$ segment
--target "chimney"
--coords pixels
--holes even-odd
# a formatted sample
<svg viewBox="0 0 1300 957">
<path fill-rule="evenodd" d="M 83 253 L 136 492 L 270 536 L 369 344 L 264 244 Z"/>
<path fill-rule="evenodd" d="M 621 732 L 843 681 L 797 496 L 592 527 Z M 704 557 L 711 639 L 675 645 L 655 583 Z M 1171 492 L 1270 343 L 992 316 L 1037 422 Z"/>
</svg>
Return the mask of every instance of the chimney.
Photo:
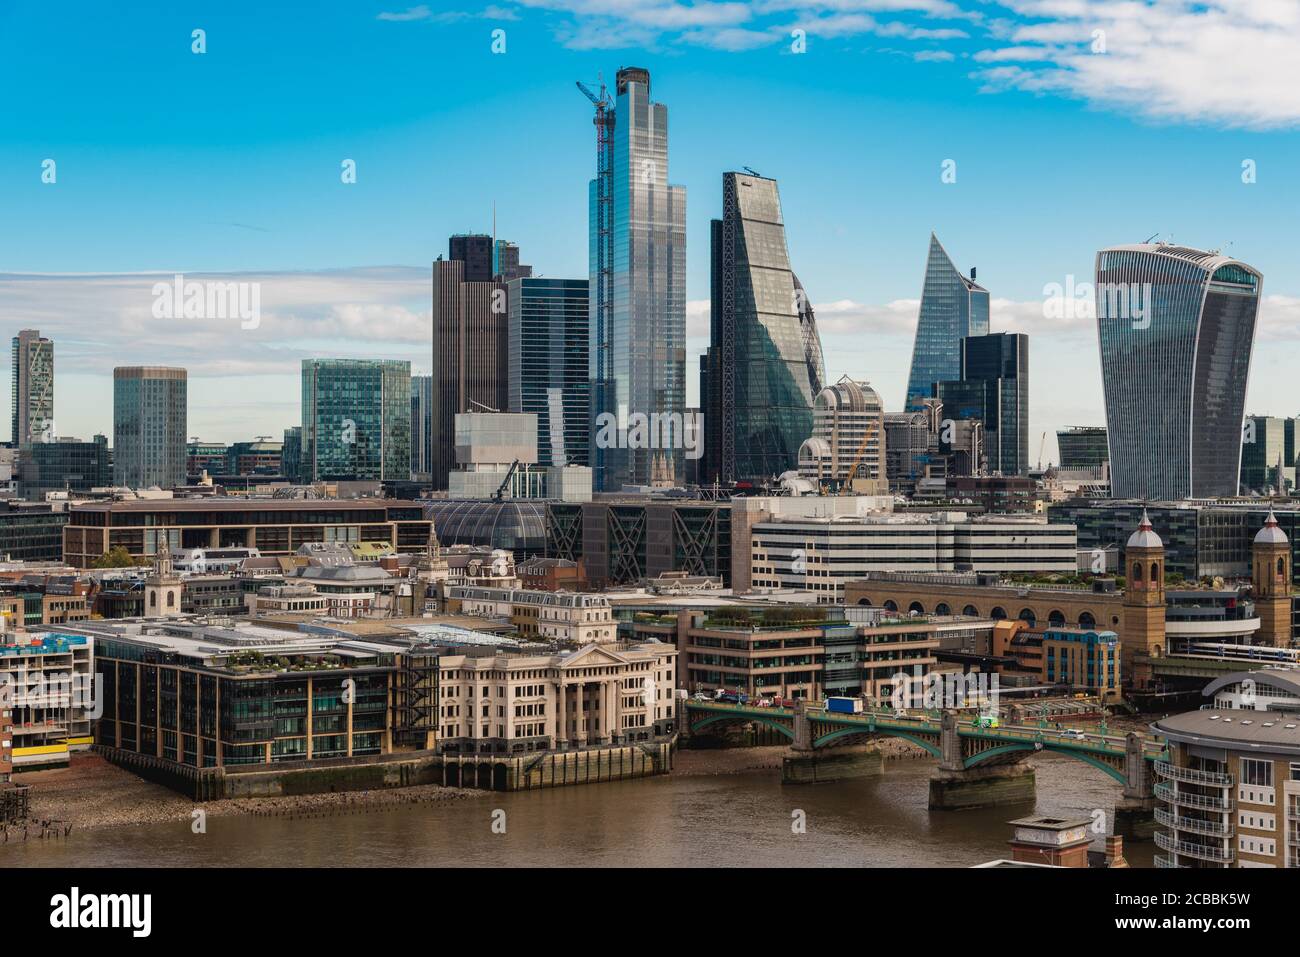
<svg viewBox="0 0 1300 957">
<path fill-rule="evenodd" d="M 1108 835 L 1105 839 L 1105 866 L 1109 868 L 1125 868 L 1129 866 L 1123 855 L 1123 837 L 1119 835 Z"/>
</svg>

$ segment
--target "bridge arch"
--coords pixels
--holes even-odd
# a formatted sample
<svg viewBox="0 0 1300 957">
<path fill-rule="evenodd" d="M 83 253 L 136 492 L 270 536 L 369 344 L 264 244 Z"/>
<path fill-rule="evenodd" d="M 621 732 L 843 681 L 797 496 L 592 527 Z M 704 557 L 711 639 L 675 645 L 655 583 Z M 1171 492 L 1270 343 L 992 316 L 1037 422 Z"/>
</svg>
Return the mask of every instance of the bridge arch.
<svg viewBox="0 0 1300 957">
<path fill-rule="evenodd" d="M 758 715 L 738 713 L 719 713 L 710 716 L 691 724 L 691 733 L 697 733 L 705 728 L 715 724 L 736 723 L 752 723 L 761 724 L 782 734 L 790 740 L 794 739 L 793 727 L 784 725 L 778 720 Z"/>
<path fill-rule="evenodd" d="M 1042 742 L 1042 749 L 1035 748 L 1033 744 L 1022 742 L 1010 742 L 975 754 L 963 760 L 963 767 L 968 768 L 976 766 L 993 757 L 1016 752 L 1035 752 L 1040 750 L 1061 754 L 1084 762 L 1104 772 L 1121 784 L 1126 784 L 1126 777 L 1123 771 L 1082 750 L 1047 742 Z"/>
<path fill-rule="evenodd" d="M 821 748 L 842 738 L 858 735 L 873 734 L 885 737 L 895 737 L 907 740 L 922 748 L 935 758 L 942 758 L 942 751 L 938 744 L 921 737 L 891 729 L 873 729 L 858 727 L 845 727 L 825 734 L 814 739 L 814 748 Z"/>
</svg>

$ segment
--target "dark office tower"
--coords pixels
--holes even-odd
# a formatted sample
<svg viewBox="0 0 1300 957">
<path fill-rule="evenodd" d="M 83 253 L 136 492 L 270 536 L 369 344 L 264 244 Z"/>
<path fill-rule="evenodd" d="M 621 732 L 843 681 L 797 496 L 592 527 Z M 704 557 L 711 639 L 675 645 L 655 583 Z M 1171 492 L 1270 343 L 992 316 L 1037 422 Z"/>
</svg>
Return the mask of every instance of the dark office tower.
<svg viewBox="0 0 1300 957">
<path fill-rule="evenodd" d="M 187 374 L 185 369 L 161 367 L 119 367 L 114 369 L 114 406 L 113 481 L 115 485 L 138 489 L 156 486 L 164 490 L 185 486 L 187 450 Z"/>
<path fill-rule="evenodd" d="M 11 356 L 11 437 L 15 446 L 52 439 L 54 408 L 54 346 L 52 340 L 40 336 L 39 330 L 22 330 L 12 339 Z"/>
<path fill-rule="evenodd" d="M 590 372 L 594 418 L 598 421 L 655 416 L 655 421 L 682 422 L 685 409 L 685 338 L 686 188 L 668 184 L 668 107 L 650 100 L 650 75 L 644 68 L 624 68 L 617 72 L 616 97 L 611 107 L 606 99 L 597 105 L 597 177 L 590 182 L 591 347 Z M 666 474 L 681 480 L 684 441 L 670 431 L 666 449 L 660 441 L 648 448 L 633 429 L 618 448 L 596 439 L 593 450 L 593 480 L 598 489 L 617 490 L 625 484 L 647 485 Z"/>
<path fill-rule="evenodd" d="M 1112 247 L 1098 252 L 1096 271 L 1096 308 L 1108 431 L 1112 493 L 1117 498 L 1172 499 L 1237 495 L 1240 472 L 1245 392 L 1263 275 L 1248 265 L 1213 252 L 1159 243 Z"/>
<path fill-rule="evenodd" d="M 447 489 L 449 473 L 454 465 L 454 419 L 457 413 L 488 410 L 505 411 L 508 401 L 508 297 L 506 284 L 494 281 L 464 281 L 464 262 L 439 260 L 433 263 L 432 288 L 432 361 L 433 375 L 432 448 L 432 482 L 434 489 Z"/>
<path fill-rule="evenodd" d="M 920 410 L 922 401 L 932 396 L 936 382 L 960 380 L 961 342 L 965 337 L 986 335 L 989 329 L 989 293 L 974 282 L 974 269 L 969 280 L 954 265 L 932 232 L 906 399 L 906 411 Z"/>
<path fill-rule="evenodd" d="M 492 236 L 480 234 L 458 234 L 450 237 L 448 259 L 464 263 L 463 280 L 467 282 L 484 282 L 491 281 L 495 273 L 494 269 L 495 257 Z"/>
<path fill-rule="evenodd" d="M 282 469 L 285 479 L 291 483 L 298 483 L 302 481 L 301 474 L 302 452 L 302 426 L 287 427 L 283 434 Z"/>
<path fill-rule="evenodd" d="M 407 481 L 410 474 L 410 363 L 398 360 L 304 359 L 301 366 L 302 461 L 304 481 Z"/>
<path fill-rule="evenodd" d="M 983 441 L 988 470 L 1006 476 L 1024 475 L 1028 473 L 1029 437 L 1028 414 L 1028 335 L 999 333 L 966 337 L 961 343 L 961 379 L 936 383 L 936 396 L 943 402 L 944 417 L 956 420 L 978 420 L 983 423 Z"/>
<path fill-rule="evenodd" d="M 58 438 L 51 441 L 38 441 L 21 446 L 18 457 L 18 471 L 17 493 L 19 498 L 30 501 L 41 501 L 48 492 L 66 491 L 85 492 L 112 484 L 112 473 L 109 461 L 107 437 L 98 434 L 89 442 L 73 438 Z"/>
<path fill-rule="evenodd" d="M 588 465 L 591 439 L 589 397 L 589 280 L 521 278 L 508 283 L 509 315 L 508 375 L 510 411 L 536 414 L 538 463 L 542 465 Z"/>
<path fill-rule="evenodd" d="M 707 375 L 711 395 L 703 396 L 706 446 L 716 441 L 716 475 L 705 474 L 706 481 L 764 481 L 799 466 L 799 447 L 812 433 L 814 392 L 812 388 L 813 367 L 820 365 L 820 345 L 809 313 L 807 326 L 801 314 L 802 290 L 790 268 L 776 180 L 743 173 L 723 173 L 723 219 L 712 221 L 711 338 Z"/>
<path fill-rule="evenodd" d="M 430 481 L 432 473 L 432 448 L 433 376 L 429 375 L 411 376 L 411 478 L 417 481 Z"/>
<path fill-rule="evenodd" d="M 1058 430 L 1057 435 L 1060 464 L 1061 469 L 1097 469 L 1109 460 L 1106 429 L 1102 427 L 1074 427 L 1066 430 Z"/>
<path fill-rule="evenodd" d="M 792 276 L 798 300 L 798 309 L 802 339 L 807 363 L 811 392 L 814 397 L 821 392 L 826 378 L 823 353 L 812 304 L 797 275 Z"/>
</svg>

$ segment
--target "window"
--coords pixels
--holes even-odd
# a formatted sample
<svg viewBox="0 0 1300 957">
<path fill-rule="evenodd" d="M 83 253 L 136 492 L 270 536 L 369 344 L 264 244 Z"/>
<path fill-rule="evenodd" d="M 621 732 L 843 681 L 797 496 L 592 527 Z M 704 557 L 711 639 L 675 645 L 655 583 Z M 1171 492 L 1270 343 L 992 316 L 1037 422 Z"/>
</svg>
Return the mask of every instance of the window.
<svg viewBox="0 0 1300 957">
<path fill-rule="evenodd" d="M 1241 784 L 1246 785 L 1251 785 L 1263 787 L 1273 787 L 1273 762 L 1264 760 L 1243 758 L 1240 760 L 1241 772 Z"/>
</svg>

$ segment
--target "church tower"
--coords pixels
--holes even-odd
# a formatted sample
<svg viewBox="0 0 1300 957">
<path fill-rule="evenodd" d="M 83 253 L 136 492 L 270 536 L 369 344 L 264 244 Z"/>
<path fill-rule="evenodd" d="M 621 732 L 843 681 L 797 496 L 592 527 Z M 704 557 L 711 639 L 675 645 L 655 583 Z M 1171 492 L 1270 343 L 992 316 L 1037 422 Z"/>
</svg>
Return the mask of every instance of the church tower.
<svg viewBox="0 0 1300 957">
<path fill-rule="evenodd" d="M 145 580 L 144 615 L 148 617 L 174 617 L 182 614 L 182 580 L 174 571 L 169 550 L 164 544 L 163 549 L 157 553 L 151 574 Z"/>
<path fill-rule="evenodd" d="M 1254 643 L 1280 648 L 1290 647 L 1292 630 L 1292 553 L 1288 538 L 1279 526 L 1271 508 L 1265 523 L 1254 539 L 1252 546 L 1252 577 L 1255 608 L 1260 624 Z"/>
<path fill-rule="evenodd" d="M 1122 668 L 1134 688 L 1143 688 L 1151 683 L 1152 675 L 1149 666 L 1135 659 L 1162 657 L 1166 650 L 1165 557 L 1162 539 L 1155 532 L 1144 508 L 1138 529 L 1128 539 L 1124 554 L 1126 581 L 1123 600 L 1123 632 L 1121 636 Z"/>
<path fill-rule="evenodd" d="M 430 516 L 429 533 L 425 551 L 418 560 L 415 574 L 417 585 L 415 592 L 417 604 L 412 613 L 418 616 L 427 610 L 432 611 L 438 608 L 441 596 L 439 584 L 449 577 L 449 566 L 441 551 L 441 546 L 436 534 L 436 527 L 432 516 Z"/>
</svg>

